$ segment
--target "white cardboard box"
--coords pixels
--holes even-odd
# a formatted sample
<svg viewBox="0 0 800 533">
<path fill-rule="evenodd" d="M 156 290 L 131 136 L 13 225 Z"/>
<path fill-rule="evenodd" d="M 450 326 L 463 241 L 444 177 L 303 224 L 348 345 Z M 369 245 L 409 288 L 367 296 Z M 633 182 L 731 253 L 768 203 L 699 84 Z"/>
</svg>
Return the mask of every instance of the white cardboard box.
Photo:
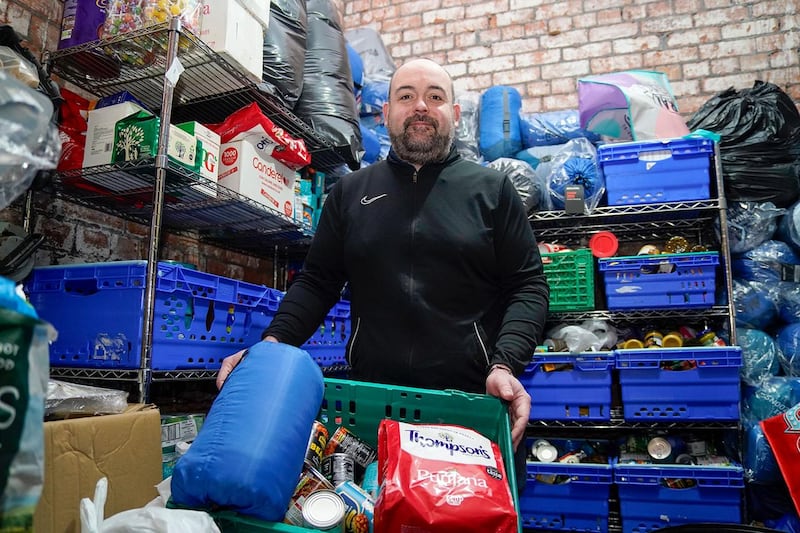
<svg viewBox="0 0 800 533">
<path fill-rule="evenodd" d="M 83 162 L 83 167 L 112 164 L 113 148 L 116 122 L 139 111 L 145 111 L 141 106 L 131 102 L 123 102 L 118 104 L 92 110 L 88 113 L 86 137 L 86 141 Z"/>
<path fill-rule="evenodd" d="M 200 167 L 198 173 L 204 178 L 212 182 L 211 184 L 206 183 L 193 187 L 197 190 L 205 193 L 211 196 L 216 196 L 216 183 L 218 179 L 218 173 L 220 146 L 220 136 L 215 132 L 196 121 L 182 123 L 177 125 L 178 128 L 191 134 L 198 140 L 198 157 L 200 161 Z"/>
<path fill-rule="evenodd" d="M 253 17 L 257 19 L 262 26 L 265 32 L 267 31 L 269 25 L 270 13 L 270 0 L 239 0 L 239 2 Z"/>
<path fill-rule="evenodd" d="M 202 12 L 200 38 L 213 50 L 222 56 L 249 78 L 258 83 L 262 82 L 263 62 L 263 39 L 264 29 L 259 21 L 252 15 L 238 2 L 226 0 L 205 0 Z"/>
<path fill-rule="evenodd" d="M 220 148 L 219 184 L 268 207 L 290 218 L 294 217 L 295 201 L 294 185 L 296 177 L 296 172 L 271 157 L 263 157 L 253 145 L 246 141 L 235 141 L 222 144 Z"/>
</svg>

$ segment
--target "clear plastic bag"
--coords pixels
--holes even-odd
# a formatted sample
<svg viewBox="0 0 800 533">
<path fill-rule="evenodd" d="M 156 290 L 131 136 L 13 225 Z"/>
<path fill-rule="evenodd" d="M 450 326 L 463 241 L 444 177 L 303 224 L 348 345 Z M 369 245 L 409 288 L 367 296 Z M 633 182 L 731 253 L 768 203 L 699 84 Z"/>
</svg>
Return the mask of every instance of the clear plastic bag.
<svg viewBox="0 0 800 533">
<path fill-rule="evenodd" d="M 0 70 L 0 209 L 4 209 L 29 188 L 39 170 L 54 168 L 58 161 L 61 148 L 57 128 L 51 120 L 54 104 L 44 95 L 28 87 Z"/>
<path fill-rule="evenodd" d="M 565 208 L 565 191 L 568 186 L 583 186 L 584 200 L 587 212 L 591 213 L 598 205 L 605 190 L 605 181 L 599 169 L 597 162 L 597 152 L 595 147 L 587 138 L 577 138 L 565 143 L 564 148 L 554 156 L 550 172 L 547 178 L 547 183 L 553 208 L 557 210 Z"/>
</svg>

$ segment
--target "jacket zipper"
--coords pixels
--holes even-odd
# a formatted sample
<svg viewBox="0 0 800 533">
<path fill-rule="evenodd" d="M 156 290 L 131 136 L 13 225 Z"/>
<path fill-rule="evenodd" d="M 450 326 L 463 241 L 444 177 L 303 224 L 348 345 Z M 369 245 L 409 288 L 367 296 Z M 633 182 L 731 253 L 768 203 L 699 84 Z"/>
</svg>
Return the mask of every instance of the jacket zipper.
<svg viewBox="0 0 800 533">
<path fill-rule="evenodd" d="M 477 322 L 473 322 L 473 327 L 486 363 L 488 366 L 489 362 L 489 356 L 487 348 L 480 334 L 480 331 Z"/>
<path fill-rule="evenodd" d="M 350 344 L 348 352 L 346 357 L 346 361 L 352 368 L 352 354 L 358 334 L 360 326 L 360 321 L 361 321 L 360 317 L 357 318 L 355 327 L 352 331 L 350 339 Z"/>
<path fill-rule="evenodd" d="M 413 298 L 415 291 L 415 278 L 413 258 L 409 262 L 409 297 Z M 416 208 L 416 187 L 418 175 L 418 171 L 416 168 L 412 175 L 412 197 L 411 208 L 413 213 Z M 410 230 L 411 248 L 413 250 L 416 230 L 416 219 L 412 217 Z M 408 359 L 408 368 L 413 368 L 414 358 L 414 345 L 412 342 L 407 355 Z"/>
</svg>

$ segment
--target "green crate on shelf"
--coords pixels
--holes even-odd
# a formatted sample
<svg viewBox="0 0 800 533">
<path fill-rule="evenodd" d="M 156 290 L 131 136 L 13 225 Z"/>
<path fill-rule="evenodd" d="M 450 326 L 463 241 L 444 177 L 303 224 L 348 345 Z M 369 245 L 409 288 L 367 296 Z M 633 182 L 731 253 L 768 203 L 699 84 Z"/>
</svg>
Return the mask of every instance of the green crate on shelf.
<svg viewBox="0 0 800 533">
<path fill-rule="evenodd" d="M 541 254 L 545 273 L 550 289 L 550 311 L 554 312 L 594 310 L 595 305 L 594 258 L 591 250 L 586 248 L 575 250 Z"/>
<path fill-rule="evenodd" d="M 507 409 L 500 400 L 489 396 L 449 390 L 443 391 L 395 386 L 330 378 L 326 378 L 323 402 L 319 417 L 331 434 L 341 424 L 372 445 L 377 447 L 377 429 L 382 419 L 390 419 L 410 423 L 444 423 L 461 425 L 472 428 L 488 438 L 498 443 L 504 460 L 508 481 L 516 510 L 519 516 L 519 502 L 517 496 L 512 444 Z M 317 530 L 280 523 L 265 522 L 260 520 L 225 511 L 212 514 L 223 533 L 264 533 L 268 532 L 301 533 L 313 532 Z M 518 524 L 518 532 L 523 531 Z"/>
</svg>

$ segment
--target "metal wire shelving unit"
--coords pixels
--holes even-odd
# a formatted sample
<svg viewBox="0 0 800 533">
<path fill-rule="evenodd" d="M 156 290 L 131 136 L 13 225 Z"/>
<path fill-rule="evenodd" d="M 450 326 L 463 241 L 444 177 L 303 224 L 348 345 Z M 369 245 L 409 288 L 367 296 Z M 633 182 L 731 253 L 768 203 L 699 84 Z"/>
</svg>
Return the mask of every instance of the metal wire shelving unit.
<svg viewBox="0 0 800 533">
<path fill-rule="evenodd" d="M 213 379 L 217 371 L 189 370 L 162 372 L 152 370 L 153 315 L 159 244 L 162 231 L 190 235 L 213 245 L 257 256 L 275 258 L 279 253 L 289 255 L 306 247 L 310 239 L 310 228 L 284 215 L 184 169 L 168 160 L 166 150 L 169 124 L 197 120 L 206 124 L 220 122 L 232 112 L 254 102 L 271 121 L 291 136 L 304 141 L 316 170 L 331 171 L 344 165 L 357 169 L 360 163 L 353 160 L 351 147 L 334 145 L 286 108 L 271 85 L 250 79 L 181 25 L 177 17 L 167 23 L 147 27 L 110 39 L 96 41 L 50 53 L 45 62 L 51 74 L 77 86 L 100 98 L 127 91 L 160 117 L 159 143 L 156 157 L 129 163 L 106 165 L 49 174 L 45 190 L 65 200 L 146 225 L 150 228 L 143 314 L 142 349 L 139 368 L 134 370 L 87 368 L 51 368 L 51 377 L 136 382 L 140 401 L 148 401 L 153 381 Z"/>
</svg>

